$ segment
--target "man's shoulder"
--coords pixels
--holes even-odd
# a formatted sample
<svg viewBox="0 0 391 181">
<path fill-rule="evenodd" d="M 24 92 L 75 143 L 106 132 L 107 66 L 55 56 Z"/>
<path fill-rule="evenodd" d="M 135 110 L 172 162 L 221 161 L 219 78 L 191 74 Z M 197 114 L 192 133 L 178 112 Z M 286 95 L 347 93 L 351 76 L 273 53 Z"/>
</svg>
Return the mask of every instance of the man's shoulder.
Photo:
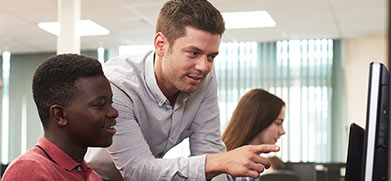
<svg viewBox="0 0 391 181">
<path fill-rule="evenodd" d="M 12 180 L 25 178 L 40 177 L 40 178 L 48 176 L 47 171 L 48 168 L 44 166 L 50 166 L 50 160 L 47 159 L 42 155 L 36 152 L 30 150 L 17 158 L 8 166 L 4 174 L 3 180 Z"/>
<path fill-rule="evenodd" d="M 151 55 L 151 51 L 150 51 L 146 53 L 141 53 L 137 55 L 124 55 L 115 57 L 106 62 L 103 66 L 103 69 L 106 76 L 112 83 L 117 84 L 123 81 L 127 81 L 127 80 L 136 78 L 137 77 L 141 77 L 144 73 L 145 69 L 145 65 L 147 57 Z"/>
<path fill-rule="evenodd" d="M 111 58 L 111 59 L 106 62 L 103 66 L 105 73 L 108 71 L 112 70 L 116 70 L 127 69 L 128 71 L 126 72 L 132 72 L 128 69 L 143 69 L 146 61 L 147 57 L 151 55 L 152 51 L 147 51 L 149 52 L 145 52 L 133 55 L 123 55 Z"/>
<path fill-rule="evenodd" d="M 38 153 L 37 149 L 35 148 L 33 148 L 18 157 L 9 165 L 12 166 L 14 165 L 19 167 L 23 167 L 27 165 L 41 165 L 50 162 L 50 160 L 45 157 L 45 155 Z"/>
</svg>

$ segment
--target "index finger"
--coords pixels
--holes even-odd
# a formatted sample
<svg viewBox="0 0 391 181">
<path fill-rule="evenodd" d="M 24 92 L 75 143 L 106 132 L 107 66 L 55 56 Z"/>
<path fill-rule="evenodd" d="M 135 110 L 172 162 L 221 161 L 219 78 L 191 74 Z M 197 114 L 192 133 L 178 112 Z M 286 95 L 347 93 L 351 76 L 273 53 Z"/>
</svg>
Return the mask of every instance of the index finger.
<svg viewBox="0 0 391 181">
<path fill-rule="evenodd" d="M 263 153 L 278 152 L 280 149 L 280 147 L 275 145 L 269 145 L 265 144 L 263 145 L 257 145 L 254 147 L 255 153 L 259 154 Z"/>
</svg>

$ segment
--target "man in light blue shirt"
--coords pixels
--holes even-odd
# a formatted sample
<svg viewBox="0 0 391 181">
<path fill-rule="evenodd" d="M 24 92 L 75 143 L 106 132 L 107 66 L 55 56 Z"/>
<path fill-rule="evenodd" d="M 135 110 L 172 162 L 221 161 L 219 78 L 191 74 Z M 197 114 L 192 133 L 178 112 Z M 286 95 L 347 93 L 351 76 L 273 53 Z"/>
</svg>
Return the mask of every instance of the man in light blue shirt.
<svg viewBox="0 0 391 181">
<path fill-rule="evenodd" d="M 208 180 L 221 174 L 225 173 L 235 176 L 242 176 L 257 177 L 269 164 L 268 159 L 258 155 L 280 149 L 274 145 L 248 146 L 227 152 L 221 139 L 216 77 L 213 68 L 213 62 L 218 52 L 221 37 L 225 29 L 224 22 L 220 13 L 212 4 L 205 0 L 170 0 L 163 5 L 158 18 L 154 40 L 155 51 L 133 57 L 123 56 L 114 58 L 104 65 L 104 72 L 112 84 L 114 106 L 119 112 L 116 125 L 117 133 L 113 138 L 113 145 L 106 149 L 90 149 L 85 160 L 100 174 L 103 179 L 112 180 Z M 161 159 L 167 151 L 188 136 L 190 143 L 191 157 L 185 158 Z M 225 174 L 219 177 L 225 180 Z"/>
</svg>

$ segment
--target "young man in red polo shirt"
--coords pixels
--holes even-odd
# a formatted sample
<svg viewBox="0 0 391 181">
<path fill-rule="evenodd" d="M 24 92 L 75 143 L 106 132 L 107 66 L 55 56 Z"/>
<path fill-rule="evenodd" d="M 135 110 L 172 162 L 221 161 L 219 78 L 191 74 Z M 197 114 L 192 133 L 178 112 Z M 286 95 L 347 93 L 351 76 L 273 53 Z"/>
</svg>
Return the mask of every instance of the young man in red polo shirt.
<svg viewBox="0 0 391 181">
<path fill-rule="evenodd" d="M 116 131 L 113 127 L 116 123 L 115 119 L 118 115 L 118 111 L 112 107 L 112 93 L 109 81 L 105 77 L 102 70 L 101 65 L 97 60 L 90 57 L 73 54 L 64 54 L 51 57 L 44 61 L 36 70 L 34 75 L 32 88 L 34 98 L 44 130 L 44 136 L 38 139 L 37 145 L 13 161 L 6 170 L 2 181 L 13 180 L 102 180 L 99 176 L 83 159 L 88 147 L 106 147 L 112 144 L 112 137 Z"/>
</svg>

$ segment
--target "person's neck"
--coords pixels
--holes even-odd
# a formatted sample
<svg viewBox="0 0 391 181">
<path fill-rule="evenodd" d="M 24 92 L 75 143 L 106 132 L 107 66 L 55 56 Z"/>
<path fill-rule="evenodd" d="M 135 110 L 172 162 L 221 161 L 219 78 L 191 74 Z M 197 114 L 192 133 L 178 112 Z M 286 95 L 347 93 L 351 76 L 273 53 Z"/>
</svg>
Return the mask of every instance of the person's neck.
<svg viewBox="0 0 391 181">
<path fill-rule="evenodd" d="M 158 85 L 159 87 L 162 92 L 169 101 L 171 106 L 174 106 L 177 98 L 180 92 L 181 91 L 178 91 L 174 89 L 175 90 L 170 90 L 170 89 L 165 87 L 163 83 L 161 84 L 160 85 L 158 80 L 157 79 Z"/>
<path fill-rule="evenodd" d="M 171 106 L 174 106 L 177 98 L 179 94 L 179 91 L 176 92 L 176 93 L 169 98 L 168 99 L 169 101 Z"/>
<path fill-rule="evenodd" d="M 83 163 L 85 154 L 86 154 L 87 148 L 88 147 L 79 147 L 81 146 L 75 144 L 70 140 L 69 140 L 67 135 L 63 134 L 60 134 L 60 132 L 57 132 L 53 134 L 47 133 L 45 131 L 44 137 L 48 139 L 57 146 L 68 155 L 75 161 L 81 164 Z"/>
</svg>

